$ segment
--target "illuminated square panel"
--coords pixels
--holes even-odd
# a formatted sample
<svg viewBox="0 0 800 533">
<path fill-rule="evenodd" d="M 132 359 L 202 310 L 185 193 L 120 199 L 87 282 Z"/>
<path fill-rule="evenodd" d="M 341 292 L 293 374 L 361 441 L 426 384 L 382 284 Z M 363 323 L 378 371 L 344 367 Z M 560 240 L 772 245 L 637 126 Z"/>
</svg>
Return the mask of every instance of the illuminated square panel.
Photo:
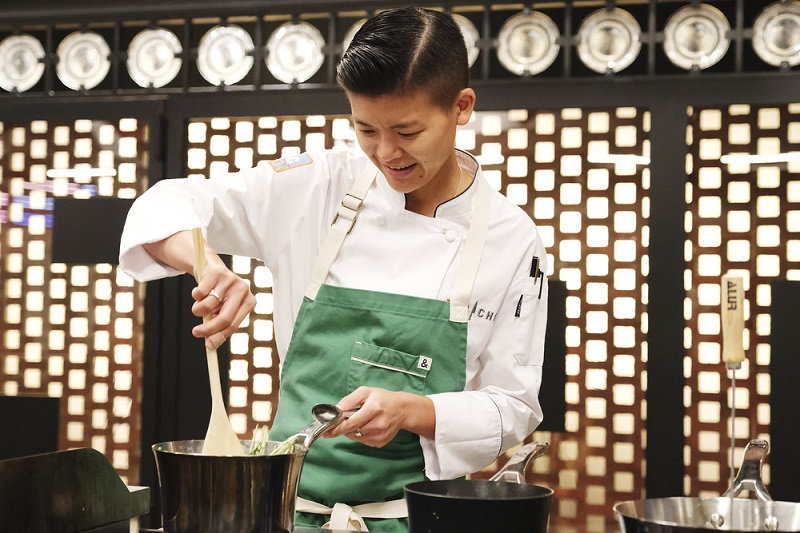
<svg viewBox="0 0 800 533">
<path fill-rule="evenodd" d="M 770 405 L 770 329 L 771 281 L 775 279 L 800 280 L 800 265 L 797 247 L 800 224 L 795 223 L 796 213 L 800 212 L 800 162 L 781 160 L 778 155 L 800 151 L 800 104 L 774 106 L 735 105 L 716 108 L 693 108 L 689 112 L 687 168 L 691 169 L 686 186 L 688 209 L 685 222 L 688 234 L 685 247 L 687 296 L 684 308 L 686 323 L 685 391 L 686 485 L 687 494 L 716 497 L 728 487 L 731 470 L 731 436 L 735 439 L 734 463 L 738 464 L 746 442 L 754 438 L 769 439 Z M 733 376 L 721 361 L 720 298 L 720 279 L 726 272 L 743 277 L 745 285 L 745 360 L 741 369 L 735 372 L 736 390 L 733 394 Z M 765 482 L 769 483 L 769 471 L 764 469 Z M 734 404 L 737 417 L 732 421 Z"/>
<path fill-rule="evenodd" d="M 59 449 L 91 447 L 103 452 L 124 480 L 135 485 L 139 478 L 140 448 L 141 358 L 144 288 L 110 264 L 70 265 L 52 262 L 53 206 L 55 198 L 87 199 L 94 197 L 134 198 L 147 188 L 147 125 L 135 119 L 112 121 L 78 120 L 71 122 L 0 123 L 0 298 L 0 386 L 4 395 L 41 394 L 61 398 Z"/>
</svg>

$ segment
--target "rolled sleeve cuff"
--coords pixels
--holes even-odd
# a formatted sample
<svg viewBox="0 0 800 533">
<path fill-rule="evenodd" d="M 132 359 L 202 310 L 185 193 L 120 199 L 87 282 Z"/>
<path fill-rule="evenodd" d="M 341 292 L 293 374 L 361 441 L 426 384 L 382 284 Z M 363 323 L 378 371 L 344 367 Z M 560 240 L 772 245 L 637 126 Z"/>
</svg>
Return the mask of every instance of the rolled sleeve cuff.
<svg viewBox="0 0 800 533">
<path fill-rule="evenodd" d="M 420 438 L 425 460 L 426 476 L 433 480 L 458 478 L 474 472 L 492 463 L 501 452 L 502 440 L 502 422 L 499 410 L 494 402 L 486 393 L 476 392 L 445 393 L 430 395 L 429 398 L 433 401 L 436 414 L 436 430 L 434 439 Z"/>
<path fill-rule="evenodd" d="M 184 273 L 183 272 L 163 264 L 153 259 L 143 246 L 136 246 L 123 252 L 120 257 L 120 266 L 122 270 L 132 276 L 135 280 L 140 282 L 147 281 L 180 275 Z"/>
<path fill-rule="evenodd" d="M 139 281 L 146 281 L 180 275 L 184 272 L 161 263 L 148 254 L 144 248 L 144 244 L 160 241 L 180 231 L 198 227 L 205 227 L 200 217 L 193 209 L 191 203 L 178 202 L 173 199 L 178 193 L 174 192 L 175 184 L 169 179 L 156 184 L 136 200 L 129 211 L 120 241 L 119 265 L 122 271 Z M 158 196 L 150 191 L 161 191 L 163 197 Z M 187 180 L 175 180 L 185 184 Z"/>
</svg>

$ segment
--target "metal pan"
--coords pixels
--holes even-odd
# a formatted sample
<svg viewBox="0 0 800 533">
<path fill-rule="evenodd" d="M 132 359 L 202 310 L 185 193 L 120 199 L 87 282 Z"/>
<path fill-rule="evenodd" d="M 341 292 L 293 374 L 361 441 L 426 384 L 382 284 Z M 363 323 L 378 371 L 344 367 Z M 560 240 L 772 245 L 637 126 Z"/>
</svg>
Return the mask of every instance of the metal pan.
<svg viewBox="0 0 800 533">
<path fill-rule="evenodd" d="M 535 442 L 522 447 L 500 472 L 488 480 L 449 480 L 416 482 L 404 486 L 408 508 L 410 533 L 462 533 L 470 531 L 513 531 L 519 533 L 546 533 L 553 489 L 525 483 L 524 473 L 528 463 L 548 451 L 549 442 Z"/>
<path fill-rule="evenodd" d="M 172 441 L 153 445 L 159 479 L 164 532 L 169 533 L 288 533 L 293 531 L 297 489 L 304 458 L 311 444 L 325 432 L 339 424 L 346 414 L 333 405 L 319 404 L 312 408 L 313 423 L 284 442 L 267 441 L 265 454 L 226 456 L 204 454 L 203 440 Z M 253 442 L 241 441 L 244 450 L 250 450 Z M 281 451 L 271 455 L 277 447 Z"/>
<path fill-rule="evenodd" d="M 303 460 L 307 449 L 297 444 L 292 454 L 268 455 L 271 450 L 282 443 L 269 441 L 266 455 L 222 456 L 203 455 L 203 440 L 161 442 L 153 446 L 159 477 L 163 523 L 165 533 L 197 533 L 202 531 L 220 533 L 287 533 L 293 530 L 296 493 Z M 242 440 L 244 448 L 249 449 L 251 442 Z"/>
<path fill-rule="evenodd" d="M 770 448 L 765 440 L 751 440 L 746 447 L 742 464 L 734 482 L 721 498 L 702 498 L 680 497 L 642 500 L 622 502 L 613 507 L 623 533 L 694 533 L 716 531 L 747 533 L 761 531 L 800 532 L 800 503 L 773 501 L 763 483 L 761 476 L 761 466 Z M 758 499 L 746 499 L 736 497 L 744 490 L 750 491 Z"/>
</svg>

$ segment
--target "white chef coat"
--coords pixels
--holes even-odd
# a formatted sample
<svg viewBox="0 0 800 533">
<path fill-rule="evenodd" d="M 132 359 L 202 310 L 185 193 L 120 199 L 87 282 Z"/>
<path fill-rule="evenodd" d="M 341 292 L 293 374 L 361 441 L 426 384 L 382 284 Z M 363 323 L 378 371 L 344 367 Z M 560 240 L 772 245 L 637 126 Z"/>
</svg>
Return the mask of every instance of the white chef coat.
<svg viewBox="0 0 800 533">
<path fill-rule="evenodd" d="M 257 167 L 210 180 L 174 179 L 160 181 L 136 200 L 129 213 L 121 241 L 120 268 L 141 282 L 181 273 L 152 259 L 141 244 L 162 240 L 178 231 L 203 226 L 210 246 L 220 253 L 262 259 L 273 275 L 275 339 L 282 362 L 316 257 L 341 200 L 365 165 L 373 165 L 361 152 L 331 150 L 304 154 L 261 164 Z M 538 257 L 540 270 L 547 272 L 546 253 L 534 222 L 504 195 L 492 191 L 489 230 L 472 294 L 468 332 L 465 391 L 430 395 L 435 407 L 436 423 L 435 439 L 421 438 L 428 479 L 449 479 L 472 473 L 492 463 L 501 452 L 526 438 L 543 419 L 538 397 L 541 382 L 547 306 L 547 278 L 530 277 L 533 258 Z M 468 226 L 477 180 L 465 192 L 439 206 L 433 218 L 405 210 L 405 196 L 393 190 L 380 174 L 366 197 L 358 218 L 330 271 L 329 285 L 447 300 Z M 458 161 L 464 170 L 483 179 L 478 163 L 467 153 L 458 151 Z"/>
</svg>

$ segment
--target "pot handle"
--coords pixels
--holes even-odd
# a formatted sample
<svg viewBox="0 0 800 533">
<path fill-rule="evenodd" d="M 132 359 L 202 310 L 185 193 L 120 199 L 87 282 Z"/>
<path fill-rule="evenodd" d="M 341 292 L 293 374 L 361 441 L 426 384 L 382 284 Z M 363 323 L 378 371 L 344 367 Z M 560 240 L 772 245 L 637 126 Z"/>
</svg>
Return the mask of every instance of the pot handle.
<svg viewBox="0 0 800 533">
<path fill-rule="evenodd" d="M 746 446 L 741 466 L 733 483 L 723 495 L 723 497 L 736 497 L 744 490 L 748 490 L 754 493 L 759 501 L 773 501 L 763 482 L 761 475 L 761 467 L 764 460 L 769 451 L 769 445 L 767 441 L 762 439 L 753 439 Z"/>
<path fill-rule="evenodd" d="M 502 481 L 523 484 L 525 483 L 525 473 L 528 463 L 543 455 L 549 451 L 550 443 L 546 441 L 539 442 L 537 441 L 526 445 L 520 448 L 516 453 L 506 464 L 503 468 L 490 478 L 491 481 Z"/>
</svg>

